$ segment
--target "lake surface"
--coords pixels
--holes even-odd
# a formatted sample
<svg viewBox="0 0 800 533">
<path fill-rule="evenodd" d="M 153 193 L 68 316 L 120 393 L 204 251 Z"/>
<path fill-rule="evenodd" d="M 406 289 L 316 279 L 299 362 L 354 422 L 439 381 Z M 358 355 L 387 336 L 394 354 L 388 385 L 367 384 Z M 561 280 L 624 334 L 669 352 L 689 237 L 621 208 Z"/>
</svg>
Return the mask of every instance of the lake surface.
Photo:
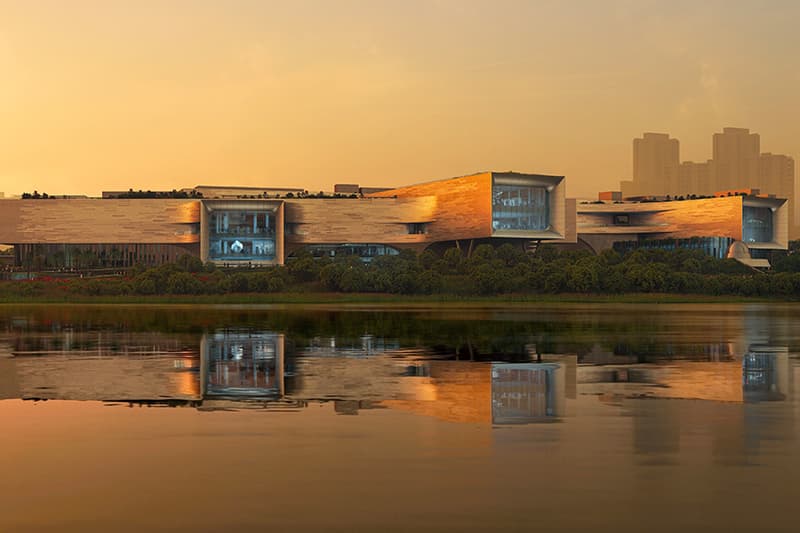
<svg viewBox="0 0 800 533">
<path fill-rule="evenodd" d="M 798 440 L 800 405 L 800 306 L 788 304 L 590 304 L 474 308 L 262 307 L 30 306 L 0 306 L 0 531 L 521 531 L 797 531 L 800 464 Z"/>
</svg>

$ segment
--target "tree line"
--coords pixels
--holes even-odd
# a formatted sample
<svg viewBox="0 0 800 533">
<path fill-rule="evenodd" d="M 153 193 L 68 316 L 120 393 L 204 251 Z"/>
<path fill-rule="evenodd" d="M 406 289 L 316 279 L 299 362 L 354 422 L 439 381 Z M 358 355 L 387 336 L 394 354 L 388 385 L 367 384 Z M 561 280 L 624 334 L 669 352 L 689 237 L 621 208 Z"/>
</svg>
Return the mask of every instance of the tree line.
<svg viewBox="0 0 800 533">
<path fill-rule="evenodd" d="M 800 255 L 795 242 L 789 253 L 774 258 L 772 272 L 757 272 L 731 259 L 716 259 L 696 250 L 637 250 L 623 255 L 613 251 L 605 251 L 597 255 L 581 251 L 562 251 L 542 246 L 534 257 L 511 245 L 476 247 L 468 257 L 455 247 L 440 255 L 427 251 L 419 255 L 410 251 L 377 257 L 367 264 L 356 257 L 316 258 L 302 252 L 284 266 L 251 270 L 217 268 L 187 254 L 177 261 L 153 268 L 137 267 L 126 276 L 61 280 L 57 279 L 0 284 L 0 295 L 45 295 L 55 293 L 107 296 L 124 295 L 203 295 L 294 292 L 381 293 L 405 295 L 437 295 L 472 296 L 558 294 L 563 293 L 593 294 L 661 293 L 750 296 L 793 298 L 800 296 Z"/>
</svg>

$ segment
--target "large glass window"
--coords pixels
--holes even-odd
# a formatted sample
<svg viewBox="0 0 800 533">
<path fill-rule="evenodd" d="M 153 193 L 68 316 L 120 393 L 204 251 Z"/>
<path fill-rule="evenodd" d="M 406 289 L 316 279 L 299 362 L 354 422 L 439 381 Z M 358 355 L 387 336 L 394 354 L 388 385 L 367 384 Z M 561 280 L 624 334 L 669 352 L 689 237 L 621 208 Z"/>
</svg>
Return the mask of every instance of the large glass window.
<svg viewBox="0 0 800 533">
<path fill-rule="evenodd" d="M 214 210 L 209 217 L 209 259 L 213 261 L 266 261 L 273 260 L 276 254 L 275 237 L 275 215 L 273 211 L 260 211 Z"/>
<path fill-rule="evenodd" d="M 773 211 L 768 207 L 759 207 L 743 206 L 743 242 L 769 242 L 773 241 Z"/>
<path fill-rule="evenodd" d="M 524 231 L 539 231 L 546 230 L 550 227 L 549 216 L 549 194 L 546 187 L 542 186 L 495 185 L 493 187 L 492 205 L 493 209 L 493 231 L 511 230 Z"/>
</svg>

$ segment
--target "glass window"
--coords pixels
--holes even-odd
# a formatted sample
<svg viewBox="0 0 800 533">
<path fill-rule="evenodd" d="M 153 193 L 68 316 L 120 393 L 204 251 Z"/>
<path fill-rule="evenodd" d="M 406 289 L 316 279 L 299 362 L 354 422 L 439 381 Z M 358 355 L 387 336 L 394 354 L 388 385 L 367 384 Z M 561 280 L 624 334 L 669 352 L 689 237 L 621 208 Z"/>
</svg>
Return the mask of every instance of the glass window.
<svg viewBox="0 0 800 533">
<path fill-rule="evenodd" d="M 759 207 L 743 206 L 743 242 L 769 242 L 773 241 L 773 211 L 768 207 Z"/>
<path fill-rule="evenodd" d="M 733 242 L 733 239 L 724 237 L 694 237 L 686 239 L 646 239 L 635 241 L 618 241 L 613 244 L 613 249 L 620 253 L 627 253 L 639 249 L 662 249 L 667 250 L 686 249 L 701 250 L 706 254 L 723 260 L 727 255 L 728 250 Z"/>
<path fill-rule="evenodd" d="M 398 255 L 399 251 L 392 247 L 381 244 L 332 244 L 324 245 L 310 245 L 304 248 L 315 257 L 327 257 L 356 256 L 365 262 L 369 262 L 375 257 L 386 255 Z"/>
<path fill-rule="evenodd" d="M 212 211 L 209 217 L 209 259 L 213 261 L 269 261 L 275 259 L 276 246 L 275 241 L 275 215 L 273 211 Z"/>
<path fill-rule="evenodd" d="M 493 209 L 493 231 L 511 230 L 524 231 L 541 231 L 546 230 L 550 227 L 549 218 L 549 194 L 546 187 L 538 186 L 495 185 L 493 187 L 492 205 Z"/>
</svg>

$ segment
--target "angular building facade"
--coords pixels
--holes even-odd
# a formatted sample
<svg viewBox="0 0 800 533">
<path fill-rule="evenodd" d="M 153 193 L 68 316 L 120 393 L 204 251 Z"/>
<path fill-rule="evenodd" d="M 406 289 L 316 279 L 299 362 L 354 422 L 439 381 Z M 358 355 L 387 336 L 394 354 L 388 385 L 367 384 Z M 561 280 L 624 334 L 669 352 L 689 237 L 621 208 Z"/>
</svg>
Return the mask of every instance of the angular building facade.
<svg viewBox="0 0 800 533">
<path fill-rule="evenodd" d="M 754 267 L 768 267 L 769 252 L 788 249 L 788 203 L 786 199 L 764 196 L 739 194 L 692 200 L 654 201 L 647 202 L 583 203 L 577 206 L 577 225 L 579 242 L 597 252 L 608 249 L 616 249 L 622 252 L 638 248 L 694 248 L 718 258 L 730 257 Z"/>
<path fill-rule="evenodd" d="M 437 246 L 473 246 L 482 242 L 525 244 L 551 242 L 576 243 L 574 200 L 566 199 L 564 177 L 534 174 L 485 172 L 478 174 L 348 197 L 342 196 L 309 195 L 297 189 L 287 190 L 247 188 L 246 193 L 235 197 L 236 187 L 203 187 L 202 198 L 121 198 L 113 194 L 103 199 L 54 199 L 0 200 L 0 244 L 14 245 L 17 265 L 39 269 L 104 267 L 123 268 L 139 264 L 151 266 L 174 261 L 185 253 L 222 266 L 252 266 L 279 265 L 304 250 L 317 256 L 356 255 L 365 260 L 407 249 L 418 251 Z"/>
</svg>

